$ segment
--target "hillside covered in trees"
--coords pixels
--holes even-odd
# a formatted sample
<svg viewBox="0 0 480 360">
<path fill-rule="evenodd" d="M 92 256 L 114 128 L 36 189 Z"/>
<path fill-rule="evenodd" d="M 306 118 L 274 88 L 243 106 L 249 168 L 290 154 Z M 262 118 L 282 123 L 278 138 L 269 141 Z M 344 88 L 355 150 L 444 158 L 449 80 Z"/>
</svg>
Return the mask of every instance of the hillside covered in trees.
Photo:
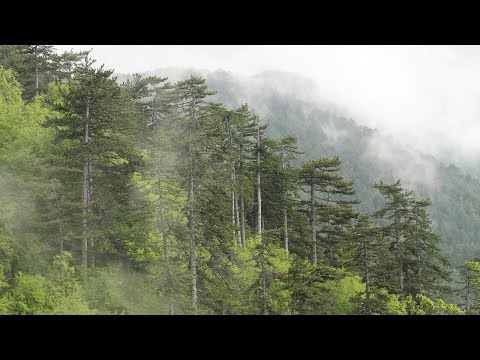
<svg viewBox="0 0 480 360">
<path fill-rule="evenodd" d="M 164 68 L 147 74 L 161 74 L 177 79 L 186 78 L 192 73 L 203 76 L 209 87 L 218 91 L 212 98 L 231 107 L 238 107 L 245 101 L 267 119 L 268 125 L 267 134 L 275 138 L 291 134 L 297 137 L 301 153 L 296 164 L 320 154 L 331 156 L 339 155 L 342 160 L 341 174 L 350 179 L 354 179 L 354 186 L 361 203 L 356 207 L 361 211 L 371 213 L 381 207 L 383 197 L 369 185 L 381 179 L 390 183 L 399 179 L 421 197 L 429 197 L 432 201 L 430 208 L 434 229 L 442 238 L 441 247 L 453 264 L 460 265 L 465 261 L 480 254 L 480 242 L 477 237 L 480 230 L 480 182 L 478 178 L 452 163 L 442 162 L 432 156 L 421 153 L 378 131 L 359 125 L 353 120 L 340 115 L 342 111 L 326 101 L 314 101 L 311 94 L 315 84 L 294 74 L 275 72 L 262 73 L 252 77 L 236 77 L 228 72 L 220 71 L 211 72 L 192 69 Z M 119 74 L 119 79 L 128 79 L 126 75 Z"/>
<path fill-rule="evenodd" d="M 369 129 L 284 93 L 263 88 L 245 90 L 224 73 L 212 73 L 206 79 L 189 73 L 170 80 L 168 74 L 118 77 L 92 60 L 87 53 L 56 53 L 54 47 L 42 45 L 0 46 L 0 280 L 0 314 L 473 314 L 479 311 L 480 268 L 475 238 L 478 181 L 453 167 L 395 145 Z M 397 162 L 387 156 L 392 153 L 402 157 Z"/>
</svg>

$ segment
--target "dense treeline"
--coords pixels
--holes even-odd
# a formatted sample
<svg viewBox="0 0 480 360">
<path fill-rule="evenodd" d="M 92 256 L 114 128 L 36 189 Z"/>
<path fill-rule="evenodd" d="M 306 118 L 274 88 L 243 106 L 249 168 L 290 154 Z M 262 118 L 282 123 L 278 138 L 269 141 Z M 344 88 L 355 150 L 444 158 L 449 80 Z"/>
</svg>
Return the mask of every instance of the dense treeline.
<svg viewBox="0 0 480 360">
<path fill-rule="evenodd" d="M 419 199 L 399 182 L 371 184 L 383 199 L 383 206 L 371 214 L 358 212 L 355 183 L 341 175 L 341 158 L 319 156 L 297 164 L 301 151 L 294 136 L 268 138 L 267 125 L 247 103 L 235 109 L 208 100 L 215 93 L 206 87 L 204 79 L 194 76 L 171 84 L 167 78 L 135 76 L 120 85 L 109 70 L 96 66 L 86 53 L 66 53 L 58 56 L 50 46 L 0 46 L 0 283 L 0 313 L 25 314 L 72 313 L 251 314 L 455 314 L 479 312 L 479 260 L 467 262 L 462 272 L 464 289 L 451 288 L 448 262 L 439 250 L 440 238 L 432 229 L 428 199 Z M 447 304 L 442 298 L 452 290 L 461 291 L 465 304 Z"/>
<path fill-rule="evenodd" d="M 268 116 L 269 127 L 268 132 L 270 136 L 296 135 L 304 153 L 299 160 L 306 160 L 321 154 L 328 157 L 339 155 L 342 160 L 341 174 L 347 178 L 355 180 L 355 188 L 361 203 L 355 207 L 359 210 L 370 213 L 382 206 L 382 195 L 369 186 L 378 179 L 394 183 L 399 177 L 405 186 L 414 190 L 418 197 L 427 197 L 431 199 L 432 203 L 429 209 L 433 223 L 433 228 L 442 238 L 441 249 L 455 267 L 454 276 L 460 278 L 456 267 L 475 256 L 480 256 L 480 245 L 477 234 L 480 230 L 480 219 L 477 215 L 480 210 L 480 182 L 478 178 L 465 173 L 465 169 L 452 165 L 452 159 L 444 157 L 440 160 L 402 143 L 403 138 L 392 138 L 379 131 L 359 125 L 356 121 L 342 116 L 345 112 L 305 93 L 314 93 L 311 84 L 292 74 L 279 72 L 267 72 L 247 78 L 240 78 L 223 71 L 206 72 L 192 69 L 196 73 L 203 74 L 209 87 L 219 91 L 212 98 L 231 107 L 236 107 L 247 99 L 249 104 Z M 178 70 L 166 68 L 154 72 L 178 78 L 190 74 L 185 70 Z"/>
</svg>

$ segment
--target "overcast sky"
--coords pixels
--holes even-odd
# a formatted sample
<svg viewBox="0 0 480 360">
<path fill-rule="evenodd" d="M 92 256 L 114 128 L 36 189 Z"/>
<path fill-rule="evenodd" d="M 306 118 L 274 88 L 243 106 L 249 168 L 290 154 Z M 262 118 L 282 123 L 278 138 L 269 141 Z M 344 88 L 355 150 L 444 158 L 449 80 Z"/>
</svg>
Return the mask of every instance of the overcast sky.
<svg viewBox="0 0 480 360">
<path fill-rule="evenodd" d="M 480 152 L 480 46 L 258 46 L 125 46 L 66 46 L 55 46 L 60 50 L 93 48 L 92 56 L 117 72 L 126 73 L 140 72 L 168 66 L 193 67 L 212 70 L 222 69 L 241 75 L 249 75 L 268 70 L 278 70 L 298 73 L 317 82 L 321 96 L 349 110 L 353 118 L 362 124 L 385 130 L 405 139 L 427 153 L 437 154 L 446 149 L 456 156 L 477 156 Z"/>
</svg>

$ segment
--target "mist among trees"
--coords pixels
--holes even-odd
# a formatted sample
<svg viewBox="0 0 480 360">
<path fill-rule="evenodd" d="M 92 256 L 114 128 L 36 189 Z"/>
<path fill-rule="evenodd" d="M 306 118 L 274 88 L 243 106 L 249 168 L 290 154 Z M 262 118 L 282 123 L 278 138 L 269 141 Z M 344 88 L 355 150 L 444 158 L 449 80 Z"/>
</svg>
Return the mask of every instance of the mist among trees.
<svg viewBox="0 0 480 360">
<path fill-rule="evenodd" d="M 461 225 L 434 224 L 433 214 L 445 214 L 438 204 L 443 198 L 425 196 L 426 189 L 407 178 L 390 178 L 381 171 L 382 163 L 367 157 L 358 163 L 341 142 L 315 137 L 316 132 L 299 124 L 290 127 L 299 133 L 285 131 L 297 118 L 271 119 L 246 100 L 234 105 L 227 91 L 222 93 L 221 85 L 209 87 L 203 77 L 192 74 L 172 83 L 166 76 L 131 75 L 120 82 L 110 69 L 97 65 L 88 52 L 58 54 L 52 45 L 3 45 L 0 50 L 0 314 L 262 314 L 267 315 L 324 314 L 477 314 L 480 310 L 480 259 L 464 250 L 460 259 L 449 254 L 441 228 Z M 351 144 L 363 138 L 332 130 L 330 122 L 330 138 L 346 137 Z M 279 110 L 286 106 L 281 97 L 271 97 L 269 107 Z M 345 128 L 369 134 L 345 120 Z M 268 122 L 276 123 L 273 131 Z M 369 166 L 358 170 L 359 164 Z"/>
</svg>

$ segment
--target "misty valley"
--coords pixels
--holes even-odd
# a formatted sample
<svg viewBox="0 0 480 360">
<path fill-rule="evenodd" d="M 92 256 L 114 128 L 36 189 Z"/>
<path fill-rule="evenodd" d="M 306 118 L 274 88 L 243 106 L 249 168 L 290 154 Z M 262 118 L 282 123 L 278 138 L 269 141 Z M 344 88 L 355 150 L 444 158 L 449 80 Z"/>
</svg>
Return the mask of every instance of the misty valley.
<svg viewBox="0 0 480 360">
<path fill-rule="evenodd" d="M 97 63 L 89 51 L 59 51 L 51 45 L 0 45 L 0 314 L 24 314 L 299 315 L 467 315 L 480 314 L 480 180 L 473 171 L 422 152 L 382 132 L 359 124 L 339 109 L 310 98 L 308 79 L 288 73 L 272 71 L 241 77 L 228 72 L 170 67 L 142 73 L 122 74 Z"/>
</svg>

